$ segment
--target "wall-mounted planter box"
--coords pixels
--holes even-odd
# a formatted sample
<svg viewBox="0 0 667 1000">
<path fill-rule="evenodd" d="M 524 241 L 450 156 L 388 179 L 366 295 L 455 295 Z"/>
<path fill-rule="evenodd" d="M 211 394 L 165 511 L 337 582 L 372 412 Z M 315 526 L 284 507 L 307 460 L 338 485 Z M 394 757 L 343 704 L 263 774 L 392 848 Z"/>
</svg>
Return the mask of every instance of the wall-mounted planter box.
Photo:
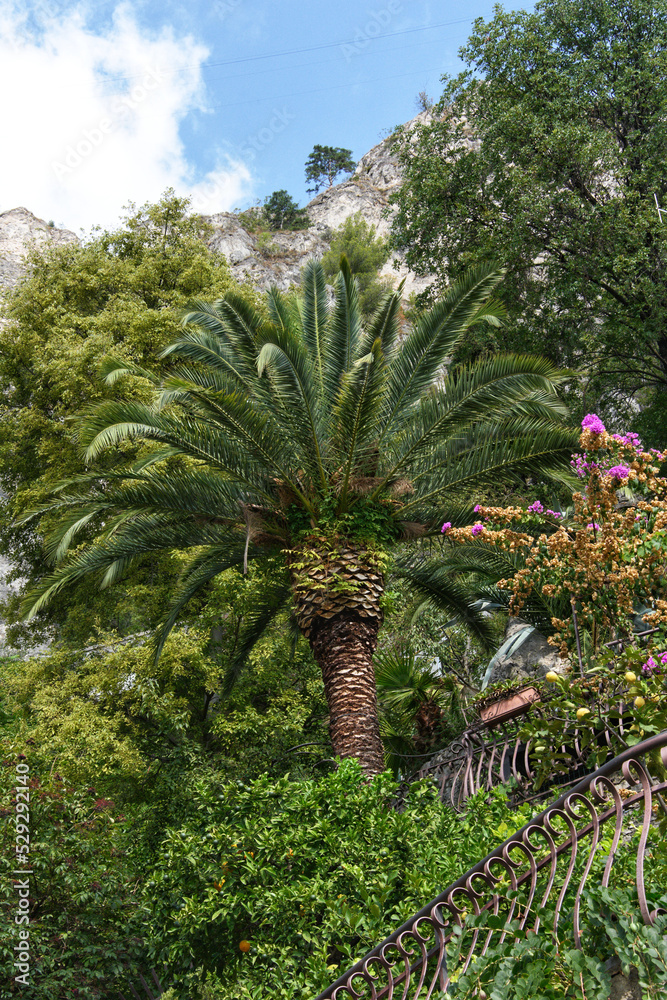
<svg viewBox="0 0 667 1000">
<path fill-rule="evenodd" d="M 495 724 L 509 720 L 528 711 L 531 705 L 540 700 L 540 693 L 533 687 L 529 687 L 521 691 L 506 697 L 485 707 L 480 710 L 480 718 L 486 726 L 491 727 Z"/>
</svg>

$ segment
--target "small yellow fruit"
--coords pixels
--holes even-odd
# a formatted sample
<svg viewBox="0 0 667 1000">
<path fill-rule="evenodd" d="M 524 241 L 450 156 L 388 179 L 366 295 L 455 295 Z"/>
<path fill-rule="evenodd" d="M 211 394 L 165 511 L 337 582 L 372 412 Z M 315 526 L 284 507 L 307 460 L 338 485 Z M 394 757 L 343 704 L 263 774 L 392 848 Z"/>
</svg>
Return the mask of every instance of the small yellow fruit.
<svg viewBox="0 0 667 1000">
<path fill-rule="evenodd" d="M 627 671 L 624 676 L 625 676 L 625 680 L 629 683 L 634 683 L 636 680 L 636 674 L 631 671 Z"/>
<path fill-rule="evenodd" d="M 644 698 L 640 695 L 635 698 L 634 702 L 634 706 L 639 709 L 643 708 L 646 703 Z"/>
<path fill-rule="evenodd" d="M 546 680 L 551 683 L 555 683 L 559 680 L 558 674 L 554 671 L 549 671 L 545 676 Z"/>
<path fill-rule="evenodd" d="M 245 953 L 249 952 L 251 948 L 251 944 L 249 941 L 244 939 L 239 943 L 239 947 L 242 952 Z"/>
<path fill-rule="evenodd" d="M 590 714 L 590 710 L 586 708 L 579 708 L 576 713 L 576 717 L 579 719 L 583 719 L 586 715 Z"/>
</svg>

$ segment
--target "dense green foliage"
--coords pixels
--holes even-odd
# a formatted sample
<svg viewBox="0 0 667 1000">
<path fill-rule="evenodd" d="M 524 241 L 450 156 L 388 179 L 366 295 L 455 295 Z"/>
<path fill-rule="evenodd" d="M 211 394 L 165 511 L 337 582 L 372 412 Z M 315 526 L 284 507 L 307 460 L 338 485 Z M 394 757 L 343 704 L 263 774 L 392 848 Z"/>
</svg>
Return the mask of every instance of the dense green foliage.
<svg viewBox="0 0 667 1000">
<path fill-rule="evenodd" d="M 324 146 L 316 144 L 307 159 L 305 166 L 305 180 L 313 182 L 313 187 L 308 189 L 309 193 L 315 193 L 327 183 L 328 188 L 332 186 L 337 176 L 341 173 L 350 173 L 354 170 L 356 165 L 352 159 L 352 152 L 348 149 L 337 147 Z"/>
<path fill-rule="evenodd" d="M 492 1000 L 577 1000 L 607 1000 L 612 994 L 612 973 L 622 972 L 641 989 L 642 1000 L 660 1000 L 667 985 L 667 916 L 659 916 L 654 926 L 647 926 L 637 918 L 638 903 L 636 893 L 623 888 L 597 888 L 583 890 L 581 901 L 585 937 L 583 949 L 575 947 L 571 907 L 567 907 L 560 917 L 558 936 L 548 933 L 520 935 L 519 921 L 513 921 L 511 927 L 517 937 L 509 936 L 501 943 L 496 939 L 484 957 L 475 961 L 465 975 L 453 983 L 448 995 L 457 1000 L 478 997 L 481 990 Z M 504 918 L 485 915 L 471 918 L 468 928 L 484 934 L 505 926 Z M 665 870 L 664 865 L 649 894 L 653 908 L 665 907 L 667 899 L 661 879 Z M 547 906 L 540 911 L 542 927 L 554 926 L 555 907 Z M 453 962 L 460 956 L 465 934 L 452 953 Z"/>
<path fill-rule="evenodd" d="M 77 442 L 73 417 L 86 407 L 105 398 L 145 399 L 146 385 L 128 380 L 112 389 L 99 378 L 99 363 L 111 351 L 131 364 L 155 364 L 158 351 L 174 338 L 180 329 L 180 312 L 194 296 L 215 296 L 234 286 L 226 260 L 209 252 L 204 241 L 207 231 L 198 217 L 187 215 L 187 201 L 168 192 L 157 205 L 134 208 L 117 231 L 96 233 L 87 243 L 42 248 L 31 253 L 29 273 L 9 296 L 6 306 L 9 322 L 0 331 L 0 381 L 4 388 L 0 410 L 0 487 L 10 497 L 3 505 L 0 526 L 0 553 L 10 554 L 17 573 L 29 580 L 44 572 L 45 564 L 38 534 L 17 524 L 17 515 L 49 493 L 54 483 L 84 471 L 85 465 Z M 61 628 L 68 617 L 71 637 L 86 642 L 88 624 L 99 618 L 104 627 L 126 633 L 142 627 L 148 617 L 127 590 L 126 613 L 119 612 L 124 600 L 120 597 L 115 608 L 80 591 L 78 606 L 83 611 L 75 628 L 73 608 L 54 607 L 48 622 Z M 146 612 L 159 605 L 161 585 L 169 583 L 165 564 L 149 559 L 137 570 L 136 583 L 146 585 L 141 598 L 149 602 Z M 103 462 L 105 469 L 137 456 L 137 447 L 130 443 Z M 16 623 L 15 602 L 9 612 L 9 621 Z M 23 631 L 16 624 L 11 634 L 18 639 Z M 252 301 L 252 291 L 243 292 Z"/>
<path fill-rule="evenodd" d="M 333 233 L 330 244 L 330 248 L 323 256 L 321 262 L 326 275 L 330 278 L 336 274 L 340 265 L 341 256 L 345 256 L 356 279 L 359 289 L 360 307 L 365 317 L 370 317 L 379 305 L 383 295 L 390 291 L 391 280 L 378 278 L 378 272 L 390 256 L 389 242 L 376 235 L 375 227 L 367 223 L 360 212 L 347 218 Z"/>
<path fill-rule="evenodd" d="M 309 220 L 305 209 L 300 209 L 298 205 L 285 189 L 274 192 L 264 200 L 263 213 L 270 230 L 298 230 L 308 228 Z"/>
<path fill-rule="evenodd" d="M 439 289 L 463 266 L 491 258 L 503 260 L 509 270 L 502 294 L 509 310 L 509 324 L 476 345 L 478 350 L 502 348 L 540 350 L 560 364 L 583 366 L 589 377 L 585 399 L 618 414 L 632 394 L 651 410 L 640 429 L 649 437 L 664 420 L 667 385 L 666 293 L 667 231 L 656 214 L 654 196 L 662 206 L 667 190 L 664 163 L 667 93 L 667 6 L 663 0 L 540 0 L 532 13 L 495 8 L 491 21 L 478 20 L 462 55 L 469 69 L 448 83 L 432 120 L 397 135 L 406 182 L 396 197 L 395 241 L 417 272 L 436 274 Z"/>
<path fill-rule="evenodd" d="M 146 779 L 146 803 L 125 801 L 122 810 L 96 788 L 75 788 L 35 761 L 32 748 L 27 748 L 31 775 L 32 839 L 36 889 L 32 921 L 35 996 L 57 1000 L 70 996 L 75 986 L 84 999 L 112 996 L 111 988 L 125 987 L 137 969 L 156 968 L 165 986 L 175 987 L 177 997 L 198 996 L 198 985 L 207 973 L 219 1000 L 271 996 L 286 998 L 314 995 L 355 957 L 368 949 L 494 846 L 521 816 L 509 811 L 501 794 L 475 800 L 463 820 L 441 807 L 432 789 L 415 785 L 401 814 L 389 808 L 397 789 L 388 775 L 368 786 L 352 761 L 316 781 L 264 776 L 252 782 L 231 782 L 194 753 L 181 753 Z M 7 962 L 13 941 L 11 934 L 2 942 L 2 960 Z M 5 881 L 3 905 L 11 908 L 11 886 Z M 5 770 L 6 789 L 13 778 L 13 760 Z M 239 950 L 240 940 L 251 941 L 247 955 Z M 11 858 L 9 849 L 3 852 L 3 865 Z"/>
</svg>

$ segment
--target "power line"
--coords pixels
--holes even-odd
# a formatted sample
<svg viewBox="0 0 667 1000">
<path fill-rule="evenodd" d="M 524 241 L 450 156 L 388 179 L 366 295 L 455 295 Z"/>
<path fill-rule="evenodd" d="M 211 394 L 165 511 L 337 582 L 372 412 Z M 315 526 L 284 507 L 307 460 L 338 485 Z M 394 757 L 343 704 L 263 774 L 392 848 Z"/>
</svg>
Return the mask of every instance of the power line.
<svg viewBox="0 0 667 1000">
<path fill-rule="evenodd" d="M 229 80 L 234 81 L 277 72 L 273 66 L 268 68 L 254 70 L 248 73 L 237 73 L 213 78 L 217 82 Z M 284 70 L 290 72 L 314 66 L 320 67 L 339 62 L 336 58 L 331 59 L 311 61 L 304 63 L 291 65 Z M 404 52 L 409 49 L 430 44 L 430 40 L 422 40 L 408 45 L 404 45 L 384 50 L 383 55 L 395 52 Z"/>
<path fill-rule="evenodd" d="M 281 57 L 287 55 L 297 54 L 338 47 L 358 45 L 360 40 L 358 34 L 355 38 L 293 49 L 261 54 L 255 56 L 241 57 L 237 59 L 203 63 L 201 67 L 202 71 L 225 66 L 229 66 Z M 468 23 L 474 21 L 475 17 L 466 17 L 453 20 L 390 32 L 362 39 L 368 42 L 405 35 L 406 34 L 435 29 L 462 23 Z M 105 82 L 130 81 L 145 76 L 145 71 L 134 74 L 115 76 L 105 76 Z M 187 64 L 180 69 L 192 68 L 199 64 Z"/>
<path fill-rule="evenodd" d="M 351 39 L 295 49 L 287 50 L 255 56 L 244 57 L 233 60 L 228 60 L 215 63 L 206 63 L 201 67 L 204 69 L 253 61 L 300 53 L 320 50 L 335 47 L 358 44 L 359 40 L 358 36 Z M 428 30 L 472 21 L 476 18 L 467 17 L 450 21 L 433 24 L 386 33 L 364 39 L 368 41 L 372 41 L 420 31 Z"/>
<path fill-rule="evenodd" d="M 348 88 L 358 86 L 364 86 L 378 82 L 395 79 L 400 79 L 417 75 L 422 76 L 426 73 L 439 71 L 419 69 L 403 74 L 393 74 L 369 80 L 361 80 L 343 84 L 297 92 L 281 95 L 275 95 L 244 101 L 226 104 L 219 104 L 208 106 L 206 110 L 216 110 L 242 106 L 270 101 L 274 102 L 292 97 L 301 96 Z"/>
</svg>

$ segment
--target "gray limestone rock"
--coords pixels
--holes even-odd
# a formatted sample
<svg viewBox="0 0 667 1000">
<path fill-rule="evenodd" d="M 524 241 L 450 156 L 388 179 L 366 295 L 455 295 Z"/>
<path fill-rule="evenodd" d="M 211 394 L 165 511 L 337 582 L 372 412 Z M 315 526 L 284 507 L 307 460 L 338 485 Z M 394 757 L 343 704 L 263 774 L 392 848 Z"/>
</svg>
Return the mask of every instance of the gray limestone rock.
<svg viewBox="0 0 667 1000">
<path fill-rule="evenodd" d="M 494 666 L 489 682 L 490 685 L 506 680 L 543 679 L 548 671 L 564 673 L 569 665 L 569 661 L 560 657 L 555 647 L 549 645 L 545 637 L 534 630 L 524 642 L 505 657 L 499 659 Z M 505 640 L 509 638 L 525 628 L 527 623 L 519 619 L 510 619 L 505 632 Z"/>
<path fill-rule="evenodd" d="M 25 272 L 25 258 L 32 245 L 41 245 L 48 243 L 59 245 L 77 241 L 76 235 L 71 231 L 50 226 L 43 220 L 39 219 L 22 206 L 0 214 L 0 288 L 12 288 Z"/>
</svg>

